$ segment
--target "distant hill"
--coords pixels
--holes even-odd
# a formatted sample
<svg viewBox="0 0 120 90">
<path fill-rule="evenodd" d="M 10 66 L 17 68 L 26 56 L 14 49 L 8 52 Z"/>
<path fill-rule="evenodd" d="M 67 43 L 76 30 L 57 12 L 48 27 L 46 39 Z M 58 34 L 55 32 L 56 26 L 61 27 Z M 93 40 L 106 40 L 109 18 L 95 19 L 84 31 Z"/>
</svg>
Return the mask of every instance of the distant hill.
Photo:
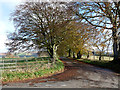
<svg viewBox="0 0 120 90">
<path fill-rule="evenodd" d="M 0 53 L 0 58 L 1 58 L 6 56 L 6 53 Z"/>
<path fill-rule="evenodd" d="M 30 52 L 32 53 L 21 53 L 17 54 L 17 56 L 22 57 L 39 57 L 37 56 L 44 57 L 49 57 L 49 55 L 47 51 L 40 51 L 39 54 L 37 53 L 32 52 L 34 53 Z"/>
</svg>

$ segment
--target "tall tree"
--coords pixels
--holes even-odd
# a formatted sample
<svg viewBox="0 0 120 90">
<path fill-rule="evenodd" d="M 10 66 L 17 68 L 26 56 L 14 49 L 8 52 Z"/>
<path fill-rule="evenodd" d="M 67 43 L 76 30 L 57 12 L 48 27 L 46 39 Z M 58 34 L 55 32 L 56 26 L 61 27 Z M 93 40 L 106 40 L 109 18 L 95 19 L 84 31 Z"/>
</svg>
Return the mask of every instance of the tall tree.
<svg viewBox="0 0 120 90">
<path fill-rule="evenodd" d="M 23 4 L 21 4 L 16 8 L 15 12 L 13 12 L 11 19 L 12 19 L 16 28 L 16 32 L 10 34 L 8 37 L 11 41 L 6 44 L 11 47 L 10 50 L 13 51 L 21 49 L 21 50 L 25 49 L 24 50 L 31 48 L 38 49 L 44 48 L 47 49 L 48 52 L 50 56 L 54 58 L 54 62 L 57 59 L 56 54 L 57 48 L 59 44 L 63 39 L 64 37 L 63 33 L 65 29 L 64 28 L 66 25 L 71 19 L 72 18 L 70 10 L 70 4 L 63 2 L 27 2 Z"/>
<path fill-rule="evenodd" d="M 59 46 L 58 52 L 59 50 L 59 52 L 63 50 L 60 49 L 64 47 L 67 53 L 68 53 L 69 48 L 70 49 L 72 53 L 73 51 L 75 55 L 75 52 L 79 58 L 82 56 L 82 53 L 87 51 L 87 47 L 90 47 L 91 46 L 89 42 L 91 39 L 92 37 L 93 39 L 93 31 L 96 30 L 94 27 L 85 23 L 80 22 L 76 21 L 72 21 L 65 27 L 66 29 L 66 36 L 65 34 L 64 39 Z M 73 53 L 72 54 L 73 56 Z"/>
<path fill-rule="evenodd" d="M 76 11 L 77 11 L 76 14 L 78 16 L 81 18 L 83 18 L 85 22 L 86 22 L 97 28 L 101 28 L 106 29 L 112 32 L 113 46 L 114 57 L 114 61 L 117 61 L 118 59 L 118 49 L 117 51 L 118 47 L 118 30 L 120 27 L 120 1 L 118 2 L 114 2 L 116 1 L 112 0 L 108 2 L 87 2 L 77 3 L 77 7 L 78 7 Z"/>
</svg>

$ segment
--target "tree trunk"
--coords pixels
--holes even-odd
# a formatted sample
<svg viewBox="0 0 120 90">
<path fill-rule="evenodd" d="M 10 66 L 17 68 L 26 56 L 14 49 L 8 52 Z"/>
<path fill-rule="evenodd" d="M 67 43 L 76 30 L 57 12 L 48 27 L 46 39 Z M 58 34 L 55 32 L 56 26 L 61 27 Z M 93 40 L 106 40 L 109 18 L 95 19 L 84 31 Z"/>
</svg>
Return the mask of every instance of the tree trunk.
<svg viewBox="0 0 120 90">
<path fill-rule="evenodd" d="M 69 53 L 68 57 L 71 57 L 71 49 L 69 49 Z"/>
<path fill-rule="evenodd" d="M 79 58 L 80 57 L 81 60 L 82 54 L 80 54 Z"/>
<path fill-rule="evenodd" d="M 53 48 L 53 65 L 58 58 L 57 55 L 57 47 L 54 43 Z"/>
<path fill-rule="evenodd" d="M 101 61 L 101 53 L 100 51 L 99 61 Z"/>
<path fill-rule="evenodd" d="M 120 51 L 120 41 L 119 43 L 119 53 Z"/>
<path fill-rule="evenodd" d="M 87 58 L 89 58 L 89 50 L 88 53 Z"/>
<path fill-rule="evenodd" d="M 117 41 L 118 40 L 114 39 L 113 46 L 114 57 L 114 61 L 117 61 L 118 60 L 118 56 L 117 45 Z"/>
<path fill-rule="evenodd" d="M 49 53 L 50 58 L 53 58 L 53 48 L 49 49 L 47 49 L 48 55 Z"/>
<path fill-rule="evenodd" d="M 75 58 L 75 53 L 73 51 L 73 58 Z"/>
<path fill-rule="evenodd" d="M 118 59 L 120 62 L 120 42 L 119 40 L 119 46 L 118 55 Z"/>
<path fill-rule="evenodd" d="M 114 59 L 113 61 L 116 62 L 118 62 L 118 52 L 117 49 L 118 47 L 117 44 L 118 46 L 117 42 L 118 44 L 117 38 L 118 40 L 116 33 L 117 35 L 117 30 L 115 29 L 114 28 L 112 32 L 113 40 L 113 47 Z"/>
<path fill-rule="evenodd" d="M 77 59 L 81 59 L 82 54 L 81 56 L 80 52 L 80 50 L 77 54 Z"/>
</svg>

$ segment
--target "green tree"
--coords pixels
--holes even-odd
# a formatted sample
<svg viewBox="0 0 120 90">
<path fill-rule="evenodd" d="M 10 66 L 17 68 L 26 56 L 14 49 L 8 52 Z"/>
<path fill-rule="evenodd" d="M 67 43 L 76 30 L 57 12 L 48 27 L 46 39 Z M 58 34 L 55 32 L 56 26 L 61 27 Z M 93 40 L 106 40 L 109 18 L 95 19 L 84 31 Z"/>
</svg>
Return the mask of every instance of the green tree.
<svg viewBox="0 0 120 90">
<path fill-rule="evenodd" d="M 62 51 L 61 49 L 63 46 L 66 54 L 66 52 L 70 52 L 69 53 L 69 57 L 71 55 L 70 53 L 72 53 L 72 54 L 74 58 L 76 53 L 77 54 L 77 58 L 81 58 L 82 54 L 86 52 L 88 49 L 86 48 L 91 46 L 89 42 L 91 39 L 92 37 L 93 39 L 93 31 L 96 30 L 94 27 L 85 23 L 75 21 L 71 21 L 65 28 L 66 28 L 66 33 L 64 37 L 64 39 L 61 43 L 58 48 L 59 48 L 58 51 L 59 53 L 63 53 L 63 49 Z M 72 51 L 69 51 L 70 50 Z"/>
</svg>

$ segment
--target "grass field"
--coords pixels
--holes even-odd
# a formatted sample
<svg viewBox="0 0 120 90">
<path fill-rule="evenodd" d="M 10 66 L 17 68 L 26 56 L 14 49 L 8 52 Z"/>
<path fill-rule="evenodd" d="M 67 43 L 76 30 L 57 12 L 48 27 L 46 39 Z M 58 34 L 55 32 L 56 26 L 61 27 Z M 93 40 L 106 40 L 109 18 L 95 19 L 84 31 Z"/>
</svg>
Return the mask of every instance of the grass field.
<svg viewBox="0 0 120 90">
<path fill-rule="evenodd" d="M 48 74 L 48 76 L 56 72 L 60 72 L 64 70 L 64 66 L 62 62 L 59 60 L 56 61 L 56 64 L 52 64 L 51 59 L 52 58 L 47 57 L 44 57 L 40 58 L 36 58 L 22 59 L 24 58 L 20 59 L 5 59 L 4 62 L 4 68 L 2 72 L 2 81 L 5 82 L 17 80 L 21 80 L 30 79 L 38 77 L 47 76 Z M 15 64 L 6 64 L 9 63 L 15 63 L 17 60 L 17 64 L 13 65 Z M 15 67 L 11 69 L 12 68 L 5 68 L 8 67 L 12 67 L 10 66 L 15 66 Z M 1 66 L 2 68 L 2 65 Z"/>
</svg>

